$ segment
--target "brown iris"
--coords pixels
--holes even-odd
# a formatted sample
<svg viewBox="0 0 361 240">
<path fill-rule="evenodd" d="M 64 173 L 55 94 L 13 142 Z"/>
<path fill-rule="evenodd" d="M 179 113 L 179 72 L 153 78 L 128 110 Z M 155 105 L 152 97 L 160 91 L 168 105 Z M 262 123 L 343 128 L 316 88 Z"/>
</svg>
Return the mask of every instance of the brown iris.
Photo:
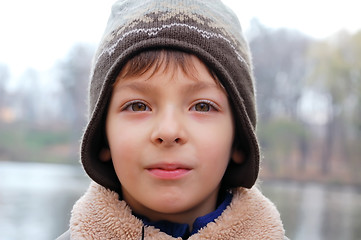
<svg viewBox="0 0 361 240">
<path fill-rule="evenodd" d="M 134 103 L 131 105 L 132 111 L 146 111 L 147 107 L 144 103 L 138 102 L 136 103 Z"/>
<path fill-rule="evenodd" d="M 195 106 L 195 110 L 197 111 L 204 112 L 208 112 L 210 109 L 210 105 L 207 103 L 197 103 Z"/>
</svg>

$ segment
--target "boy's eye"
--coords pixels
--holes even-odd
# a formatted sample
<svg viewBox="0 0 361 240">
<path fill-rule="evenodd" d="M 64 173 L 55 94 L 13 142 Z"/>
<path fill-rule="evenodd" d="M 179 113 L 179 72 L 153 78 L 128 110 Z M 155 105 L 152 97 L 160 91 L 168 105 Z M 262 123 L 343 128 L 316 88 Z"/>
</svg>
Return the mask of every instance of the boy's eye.
<svg viewBox="0 0 361 240">
<path fill-rule="evenodd" d="M 203 102 L 195 104 L 195 107 L 194 107 L 196 111 L 204 112 L 208 112 L 210 110 L 211 106 L 207 103 L 204 103 Z"/>
<path fill-rule="evenodd" d="M 203 112 L 218 111 L 218 110 L 214 103 L 213 103 L 209 101 L 202 101 L 197 103 L 192 106 L 191 110 L 199 112 Z"/>
<path fill-rule="evenodd" d="M 148 108 L 147 107 L 145 104 L 138 102 L 139 103 L 135 103 L 131 104 L 131 107 L 133 111 L 144 111 Z"/>
<path fill-rule="evenodd" d="M 136 112 L 143 111 L 149 111 L 150 109 L 145 103 L 139 102 L 131 102 L 125 106 L 124 109 L 125 110 Z"/>
</svg>

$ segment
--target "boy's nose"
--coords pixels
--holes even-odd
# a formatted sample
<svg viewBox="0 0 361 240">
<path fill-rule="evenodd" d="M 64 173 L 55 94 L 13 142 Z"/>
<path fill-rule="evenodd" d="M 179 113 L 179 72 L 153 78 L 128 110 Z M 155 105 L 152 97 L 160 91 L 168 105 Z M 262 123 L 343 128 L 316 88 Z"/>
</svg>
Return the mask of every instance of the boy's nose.
<svg viewBox="0 0 361 240">
<path fill-rule="evenodd" d="M 151 138 L 153 143 L 158 144 L 156 145 L 171 146 L 177 144 L 183 144 L 187 141 L 184 126 L 184 122 L 181 116 L 181 114 L 177 114 L 176 111 L 170 110 L 171 111 L 166 111 L 158 116 L 155 121 L 154 127 Z"/>
</svg>

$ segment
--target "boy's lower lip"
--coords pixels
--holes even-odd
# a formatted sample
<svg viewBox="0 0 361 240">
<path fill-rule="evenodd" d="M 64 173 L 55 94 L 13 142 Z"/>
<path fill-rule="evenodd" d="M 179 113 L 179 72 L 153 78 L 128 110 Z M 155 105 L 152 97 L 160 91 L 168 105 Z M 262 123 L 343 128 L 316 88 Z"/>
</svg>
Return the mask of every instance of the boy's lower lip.
<svg viewBox="0 0 361 240">
<path fill-rule="evenodd" d="M 169 180 L 182 178 L 184 176 L 192 170 L 184 168 L 170 169 L 152 168 L 148 169 L 147 169 L 150 174 L 157 178 L 164 179 L 169 179 Z"/>
</svg>

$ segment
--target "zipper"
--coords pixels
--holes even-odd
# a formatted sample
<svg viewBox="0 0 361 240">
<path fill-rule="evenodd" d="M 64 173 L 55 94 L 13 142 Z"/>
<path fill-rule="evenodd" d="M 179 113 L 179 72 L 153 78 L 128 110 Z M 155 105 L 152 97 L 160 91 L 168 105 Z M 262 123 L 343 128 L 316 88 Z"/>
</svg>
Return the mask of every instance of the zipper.
<svg viewBox="0 0 361 240">
<path fill-rule="evenodd" d="M 145 227 L 143 223 L 142 228 L 142 233 L 141 240 L 144 240 L 145 231 Z"/>
</svg>

